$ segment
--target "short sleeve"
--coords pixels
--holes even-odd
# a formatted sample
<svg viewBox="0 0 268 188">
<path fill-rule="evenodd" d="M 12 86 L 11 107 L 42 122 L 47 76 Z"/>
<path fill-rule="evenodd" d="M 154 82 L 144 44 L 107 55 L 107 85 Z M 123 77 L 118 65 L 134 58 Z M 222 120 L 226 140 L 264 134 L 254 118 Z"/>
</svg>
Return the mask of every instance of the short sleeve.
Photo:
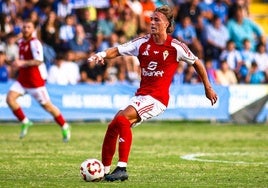
<svg viewBox="0 0 268 188">
<path fill-rule="evenodd" d="M 171 45 L 176 49 L 177 53 L 177 61 L 183 61 L 190 65 L 194 64 L 197 59 L 198 59 L 191 51 L 187 46 L 187 45 L 175 39 L 173 39 Z"/>
<path fill-rule="evenodd" d="M 118 50 L 121 55 L 123 55 L 138 56 L 139 54 L 139 49 L 141 45 L 145 42 L 149 40 L 150 36 L 148 35 L 144 35 L 146 36 L 136 38 L 136 39 L 131 40 L 131 41 L 124 44 L 118 46 Z"/>
<path fill-rule="evenodd" d="M 40 41 L 36 39 L 35 39 L 33 40 L 32 40 L 30 44 L 32 53 L 33 55 L 33 59 L 41 61 L 44 61 L 43 50 L 43 49 L 42 45 Z"/>
</svg>

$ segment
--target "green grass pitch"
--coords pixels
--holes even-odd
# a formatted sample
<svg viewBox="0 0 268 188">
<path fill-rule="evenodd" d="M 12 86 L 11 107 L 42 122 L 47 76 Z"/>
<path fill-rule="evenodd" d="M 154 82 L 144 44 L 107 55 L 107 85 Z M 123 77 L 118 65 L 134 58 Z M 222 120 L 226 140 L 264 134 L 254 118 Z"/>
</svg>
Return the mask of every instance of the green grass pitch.
<svg viewBox="0 0 268 188">
<path fill-rule="evenodd" d="M 215 124 L 207 122 L 148 121 L 133 129 L 133 143 L 128 166 L 129 180 L 122 182 L 97 182 L 93 183 L 83 181 L 79 173 L 80 164 L 87 158 L 95 158 L 100 159 L 102 141 L 107 125 L 99 122 L 72 122 L 72 140 L 68 143 L 62 143 L 60 128 L 53 123 L 37 123 L 29 129 L 29 134 L 22 140 L 18 139 L 20 128 L 18 123 L 0 123 L 0 187 L 10 188 L 15 187 L 25 188 L 32 187 L 56 188 L 105 187 L 151 188 L 196 187 L 238 187 L 259 188 L 268 187 L 268 126 L 263 124 L 249 125 Z M 116 153 L 112 168 L 116 165 L 117 157 Z M 186 156 L 187 161 L 181 157 Z M 190 154 L 194 154 L 191 159 Z"/>
</svg>

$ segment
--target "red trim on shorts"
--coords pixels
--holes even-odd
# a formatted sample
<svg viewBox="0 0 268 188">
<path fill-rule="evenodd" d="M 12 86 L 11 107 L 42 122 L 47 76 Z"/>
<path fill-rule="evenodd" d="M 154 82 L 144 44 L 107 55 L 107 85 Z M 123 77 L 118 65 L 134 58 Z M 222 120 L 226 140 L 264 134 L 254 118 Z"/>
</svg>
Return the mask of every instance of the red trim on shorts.
<svg viewBox="0 0 268 188">
<path fill-rule="evenodd" d="M 145 113 L 153 109 L 154 105 L 155 104 L 151 104 L 149 105 L 144 107 L 138 110 L 138 113 L 140 116 Z"/>
</svg>

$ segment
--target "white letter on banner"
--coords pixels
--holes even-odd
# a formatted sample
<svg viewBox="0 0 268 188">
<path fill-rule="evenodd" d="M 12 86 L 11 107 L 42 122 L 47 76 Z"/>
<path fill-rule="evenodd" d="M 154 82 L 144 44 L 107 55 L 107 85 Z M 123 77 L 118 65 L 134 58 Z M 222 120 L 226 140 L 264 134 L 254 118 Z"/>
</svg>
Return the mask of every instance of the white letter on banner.
<svg viewBox="0 0 268 188">
<path fill-rule="evenodd" d="M 81 95 L 77 94 L 74 94 L 74 93 L 70 95 L 63 95 L 62 98 L 62 103 L 63 107 L 68 108 L 81 108 L 83 104 L 82 103 L 82 99 Z"/>
<path fill-rule="evenodd" d="M 26 108 L 30 108 L 32 104 L 31 101 L 32 103 L 31 99 L 31 96 L 27 94 L 23 96 L 18 98 L 18 103 L 22 106 L 20 107 Z"/>
<path fill-rule="evenodd" d="M 178 95 L 177 98 L 176 106 L 182 108 L 214 108 L 218 107 L 218 103 L 220 102 L 217 103 L 213 106 L 211 106 L 211 104 L 204 95 Z"/>
<path fill-rule="evenodd" d="M 31 101 L 32 103 L 31 99 L 31 96 L 27 94 L 28 95 L 25 95 L 21 97 L 18 98 L 18 103 L 22 106 L 20 107 L 26 108 L 30 108 L 32 104 Z M 0 95 L 0 107 L 8 107 L 7 103 L 6 102 L 6 94 L 2 95 Z"/>
<path fill-rule="evenodd" d="M 0 95 L 0 108 L 4 107 L 4 108 L 8 107 L 8 106 L 6 102 L 6 94 L 2 94 L 4 95 Z"/>
<path fill-rule="evenodd" d="M 175 101 L 175 96 L 174 95 L 170 95 L 170 97 L 168 107 L 169 109 L 173 109 L 176 108 Z"/>
<path fill-rule="evenodd" d="M 119 109 L 125 106 L 129 103 L 130 97 L 129 95 L 115 95 L 113 99 L 113 107 Z"/>
<path fill-rule="evenodd" d="M 83 103 L 85 108 L 112 108 L 112 99 L 110 95 L 84 95 L 83 98 Z"/>
</svg>

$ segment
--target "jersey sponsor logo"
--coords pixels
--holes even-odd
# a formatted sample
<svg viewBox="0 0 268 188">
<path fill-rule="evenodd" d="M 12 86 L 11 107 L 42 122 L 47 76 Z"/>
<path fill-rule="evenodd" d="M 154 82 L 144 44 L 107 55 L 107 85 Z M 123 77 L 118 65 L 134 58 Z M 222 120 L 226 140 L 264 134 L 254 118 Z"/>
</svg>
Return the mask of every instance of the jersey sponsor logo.
<svg viewBox="0 0 268 188">
<path fill-rule="evenodd" d="M 158 51 L 154 51 L 154 54 L 158 54 L 160 52 Z"/>
<path fill-rule="evenodd" d="M 151 76 L 155 77 L 159 77 L 157 76 L 163 77 L 164 71 L 147 71 L 147 70 L 143 68 L 142 71 L 142 75 L 144 76 L 153 77 Z"/>
<path fill-rule="evenodd" d="M 148 64 L 147 69 L 149 70 L 147 70 L 144 68 L 142 68 L 142 74 L 143 76 L 147 76 L 152 77 L 150 76 L 158 77 L 158 76 L 162 77 L 164 73 L 163 69 L 162 71 L 155 71 L 155 70 L 157 67 L 158 63 L 153 61 L 152 61 Z"/>
<path fill-rule="evenodd" d="M 157 67 L 157 62 L 151 61 L 148 65 L 147 69 L 151 70 L 155 70 Z"/>
</svg>

